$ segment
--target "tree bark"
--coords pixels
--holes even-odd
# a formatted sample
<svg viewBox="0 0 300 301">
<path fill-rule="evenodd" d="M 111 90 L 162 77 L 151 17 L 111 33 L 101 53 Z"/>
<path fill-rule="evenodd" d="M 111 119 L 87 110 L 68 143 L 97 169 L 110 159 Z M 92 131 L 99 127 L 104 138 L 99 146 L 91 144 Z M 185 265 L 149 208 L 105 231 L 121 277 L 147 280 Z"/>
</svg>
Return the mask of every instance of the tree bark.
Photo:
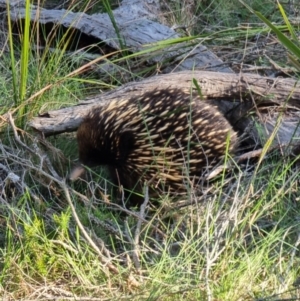
<svg viewBox="0 0 300 301">
<path fill-rule="evenodd" d="M 30 126 L 48 136 L 65 132 L 75 131 L 81 122 L 83 118 L 88 112 L 113 100 L 118 100 L 143 94 L 148 91 L 152 91 L 159 88 L 168 88 L 175 87 L 185 89 L 195 89 L 194 81 L 198 82 L 203 98 L 211 102 L 220 108 L 231 123 L 242 133 L 248 128 L 251 121 L 247 116 L 252 114 L 256 115 L 255 119 L 262 128 L 258 133 L 255 125 L 252 125 L 250 132 L 253 139 L 267 139 L 272 132 L 277 122 L 277 118 L 281 118 L 280 126 L 276 137 L 278 143 L 288 143 L 291 138 L 296 134 L 300 134 L 298 128 L 300 101 L 300 83 L 294 79 L 273 78 L 269 78 L 251 74 L 245 74 L 239 75 L 214 72 L 196 71 L 184 71 L 180 72 L 148 78 L 139 82 L 133 82 L 123 86 L 115 90 L 95 96 L 79 103 L 78 105 L 57 110 L 49 111 L 35 118 L 30 122 Z"/>
</svg>

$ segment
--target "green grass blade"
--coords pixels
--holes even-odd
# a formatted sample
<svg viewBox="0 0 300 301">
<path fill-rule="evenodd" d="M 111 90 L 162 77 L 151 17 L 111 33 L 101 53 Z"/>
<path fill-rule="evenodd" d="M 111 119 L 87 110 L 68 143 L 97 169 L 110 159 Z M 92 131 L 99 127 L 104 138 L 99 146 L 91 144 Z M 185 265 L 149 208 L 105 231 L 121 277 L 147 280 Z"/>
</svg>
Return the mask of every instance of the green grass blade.
<svg viewBox="0 0 300 301">
<path fill-rule="evenodd" d="M 260 19 L 276 34 L 280 42 L 290 51 L 299 58 L 300 58 L 300 48 L 287 37 L 274 25 L 259 12 L 255 11 L 241 0 L 240 1 L 241 3 L 245 5 L 248 9 Z"/>
<path fill-rule="evenodd" d="M 20 119 L 20 125 L 23 126 L 25 125 L 25 117 L 27 109 L 28 109 L 27 106 L 23 105 L 23 101 L 25 100 L 27 92 L 28 71 L 29 67 L 30 42 L 30 0 L 26 0 L 25 15 L 25 21 L 24 28 L 22 28 L 22 38 L 23 38 L 21 42 L 22 46 L 21 53 L 21 68 L 20 72 L 19 93 L 19 99 L 18 101 L 19 105 L 18 116 Z"/>
<path fill-rule="evenodd" d="M 14 100 L 14 104 L 16 107 L 18 103 L 17 90 L 17 75 L 15 58 L 14 54 L 13 39 L 12 26 L 11 22 L 10 11 L 9 0 L 7 0 L 7 10 L 8 30 L 8 35 L 10 52 L 11 66 L 12 74 L 13 92 L 14 90 L 13 96 Z"/>
<path fill-rule="evenodd" d="M 26 95 L 27 82 L 28 74 L 28 64 L 29 60 L 30 44 L 29 29 L 30 31 L 30 0 L 26 0 L 25 17 L 25 25 L 23 31 L 22 51 L 21 58 L 21 69 L 20 90 L 20 94 L 19 92 L 20 101 L 23 101 Z"/>
<path fill-rule="evenodd" d="M 124 50 L 126 46 L 124 41 L 120 33 L 120 31 L 117 24 L 115 19 L 114 16 L 113 12 L 111 8 L 110 3 L 108 0 L 104 0 L 103 3 L 105 9 L 111 21 L 117 36 L 119 41 L 120 49 Z"/>
<path fill-rule="evenodd" d="M 280 42 L 289 50 L 298 57 L 300 58 L 300 48 L 295 44 L 287 37 L 280 31 L 279 31 L 277 27 L 275 26 L 263 16 L 258 12 L 256 12 L 256 15 L 264 22 L 270 27 L 277 36 Z"/>
<path fill-rule="evenodd" d="M 293 27 L 289 21 L 287 16 L 286 15 L 286 14 L 281 4 L 277 1 L 278 2 L 278 6 L 284 20 L 286 25 L 287 25 L 289 31 L 291 36 L 292 36 L 293 41 L 295 41 L 295 43 L 298 39 L 296 35 Z"/>
</svg>

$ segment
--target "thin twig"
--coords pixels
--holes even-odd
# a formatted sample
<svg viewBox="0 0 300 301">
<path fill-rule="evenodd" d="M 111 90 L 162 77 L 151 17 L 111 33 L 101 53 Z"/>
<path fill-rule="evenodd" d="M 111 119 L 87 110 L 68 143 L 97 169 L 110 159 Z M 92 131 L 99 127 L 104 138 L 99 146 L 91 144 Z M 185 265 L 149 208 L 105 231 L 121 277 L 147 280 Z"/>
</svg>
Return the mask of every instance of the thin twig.
<svg viewBox="0 0 300 301">
<path fill-rule="evenodd" d="M 84 228 L 84 227 L 79 219 L 74 206 L 71 200 L 68 188 L 67 187 L 64 182 L 61 182 L 60 184 L 64 192 L 67 199 L 67 201 L 71 209 L 74 218 L 77 224 L 83 235 L 90 245 L 95 251 L 98 255 L 100 260 L 103 265 L 104 271 L 107 277 L 110 275 L 105 270 L 105 266 L 107 266 L 109 270 L 115 274 L 119 274 L 119 271 L 117 267 L 110 262 L 109 263 L 109 259 L 104 256 Z"/>
<path fill-rule="evenodd" d="M 135 233 L 133 241 L 133 247 L 134 247 L 132 251 L 133 260 L 135 267 L 139 274 L 141 273 L 140 266 L 139 254 L 140 248 L 139 243 L 141 230 L 142 222 L 145 218 L 145 214 L 146 208 L 149 202 L 149 190 L 148 186 L 145 186 L 145 192 L 144 201 L 140 208 L 139 218 L 137 222 Z"/>
<path fill-rule="evenodd" d="M 17 131 L 17 127 L 15 125 L 14 121 L 10 112 L 8 113 L 9 121 L 9 122 L 13 130 L 14 135 L 15 139 L 17 142 L 18 143 L 29 152 L 32 154 L 37 155 L 40 157 L 41 162 L 41 166 L 43 166 L 45 162 L 45 164 L 53 176 L 59 180 L 63 180 L 62 179 L 54 169 L 47 155 L 43 153 L 42 152 L 37 146 L 36 144 L 33 144 L 33 148 L 28 147 L 25 143 L 23 143 L 19 136 Z"/>
</svg>

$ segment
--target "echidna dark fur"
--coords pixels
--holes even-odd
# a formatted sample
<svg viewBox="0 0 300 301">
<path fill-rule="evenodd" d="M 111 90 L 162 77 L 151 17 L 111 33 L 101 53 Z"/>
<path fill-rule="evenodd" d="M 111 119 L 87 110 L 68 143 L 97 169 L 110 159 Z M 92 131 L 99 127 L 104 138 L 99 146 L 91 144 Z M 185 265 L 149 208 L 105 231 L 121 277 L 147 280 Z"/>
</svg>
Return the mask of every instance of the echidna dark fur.
<svg viewBox="0 0 300 301">
<path fill-rule="evenodd" d="M 186 190 L 185 185 L 189 183 L 197 184 L 204 170 L 222 159 L 227 151 L 233 152 L 237 145 L 237 135 L 225 117 L 213 106 L 202 100 L 197 96 L 180 89 L 162 89 L 146 93 L 143 95 L 117 101 L 113 101 L 106 105 L 90 112 L 79 127 L 77 133 L 80 163 L 90 167 L 100 165 L 108 166 L 114 183 L 123 186 L 126 191 L 136 191 L 141 192 L 144 184 L 148 184 L 152 190 L 159 192 L 163 189 L 174 194 L 181 193 Z M 142 201 L 135 198 L 135 203 Z"/>
</svg>

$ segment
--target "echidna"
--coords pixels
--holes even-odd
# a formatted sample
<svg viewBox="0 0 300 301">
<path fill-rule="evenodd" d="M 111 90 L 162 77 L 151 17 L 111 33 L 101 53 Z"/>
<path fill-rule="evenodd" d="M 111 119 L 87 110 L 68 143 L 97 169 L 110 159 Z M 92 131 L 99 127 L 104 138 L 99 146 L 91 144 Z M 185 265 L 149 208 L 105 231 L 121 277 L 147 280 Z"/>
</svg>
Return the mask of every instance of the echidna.
<svg viewBox="0 0 300 301">
<path fill-rule="evenodd" d="M 160 89 L 127 99 L 112 102 L 89 113 L 79 127 L 77 133 L 80 163 L 90 167 L 101 165 L 108 166 L 113 180 L 116 184 L 123 185 L 125 191 L 136 191 L 141 192 L 145 183 L 154 190 L 162 189 L 172 193 L 178 193 L 186 190 L 185 185 L 189 183 L 197 184 L 204 170 L 224 158 L 227 148 L 231 153 L 237 145 L 237 135 L 223 115 L 213 106 L 201 100 L 198 96 L 179 89 Z M 70 178 L 77 178 L 81 173 L 81 169 L 75 168 L 71 174 Z"/>
</svg>

